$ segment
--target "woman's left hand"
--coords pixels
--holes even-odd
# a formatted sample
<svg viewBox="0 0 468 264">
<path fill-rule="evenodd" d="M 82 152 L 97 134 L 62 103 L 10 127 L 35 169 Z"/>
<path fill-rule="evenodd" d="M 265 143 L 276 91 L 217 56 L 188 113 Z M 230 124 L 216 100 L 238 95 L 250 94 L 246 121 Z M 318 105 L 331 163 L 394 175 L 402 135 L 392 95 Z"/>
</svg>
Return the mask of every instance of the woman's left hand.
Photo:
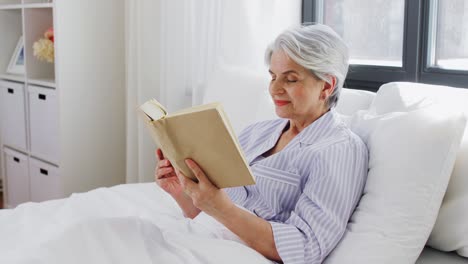
<svg viewBox="0 0 468 264">
<path fill-rule="evenodd" d="M 226 193 L 212 184 L 203 171 L 196 162 L 190 159 L 186 159 L 185 161 L 188 167 L 191 169 L 198 181 L 197 183 L 189 178 L 184 176 L 182 172 L 176 169 L 176 173 L 185 193 L 191 197 L 194 205 L 195 206 L 206 213 L 214 217 L 221 215 L 228 210 L 234 205 Z"/>
<path fill-rule="evenodd" d="M 198 183 L 184 176 L 183 173 L 176 169 L 176 173 L 182 186 L 184 192 L 191 197 L 194 206 L 216 219 L 240 238 L 248 245 L 266 257 L 275 261 L 281 261 L 281 259 L 275 245 L 271 224 L 267 221 L 249 212 L 238 207 L 232 202 L 227 194 L 222 190 L 213 185 L 199 166 L 192 159 L 186 159 L 186 163 L 198 180 Z"/>
</svg>

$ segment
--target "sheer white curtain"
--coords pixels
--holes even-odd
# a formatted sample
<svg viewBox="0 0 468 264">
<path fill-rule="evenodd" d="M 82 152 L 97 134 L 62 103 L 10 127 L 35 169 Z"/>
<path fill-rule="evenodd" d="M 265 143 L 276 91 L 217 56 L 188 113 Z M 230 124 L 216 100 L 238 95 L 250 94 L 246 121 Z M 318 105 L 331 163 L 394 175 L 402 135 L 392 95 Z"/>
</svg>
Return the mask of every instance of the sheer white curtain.
<svg viewBox="0 0 468 264">
<path fill-rule="evenodd" d="M 263 60 L 264 51 L 267 45 L 279 32 L 292 25 L 300 24 L 301 0 L 238 0 L 234 1 L 224 0 L 127 0 L 127 110 L 127 182 L 135 182 L 152 181 L 155 163 L 154 145 L 135 114 L 135 106 L 152 97 L 158 98 L 170 111 L 201 103 L 205 85 L 216 69 L 223 66 L 240 67 L 254 71 L 266 71 Z"/>
<path fill-rule="evenodd" d="M 158 1 L 148 0 L 126 0 L 126 33 L 127 83 L 127 158 L 126 162 L 127 172 L 126 182 L 142 182 L 152 180 L 152 176 L 154 169 L 154 144 L 146 133 L 144 125 L 137 118 L 136 109 L 138 105 L 151 98 L 159 98 L 159 93 L 160 47 L 159 15 L 160 5 Z"/>
</svg>

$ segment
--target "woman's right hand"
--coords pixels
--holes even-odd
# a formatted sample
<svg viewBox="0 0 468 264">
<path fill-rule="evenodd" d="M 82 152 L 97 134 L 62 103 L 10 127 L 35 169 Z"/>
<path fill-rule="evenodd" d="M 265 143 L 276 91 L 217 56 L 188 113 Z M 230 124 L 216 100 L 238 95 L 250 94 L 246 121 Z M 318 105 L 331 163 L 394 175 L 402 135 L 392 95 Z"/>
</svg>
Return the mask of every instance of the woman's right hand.
<svg viewBox="0 0 468 264">
<path fill-rule="evenodd" d="M 162 187 L 161 188 L 172 196 L 175 197 L 179 196 L 183 191 L 174 169 L 172 165 L 168 159 L 165 159 L 161 149 L 158 148 L 156 152 L 157 156 L 159 160 L 156 167 L 155 176 L 155 180 L 158 186 Z"/>
</svg>

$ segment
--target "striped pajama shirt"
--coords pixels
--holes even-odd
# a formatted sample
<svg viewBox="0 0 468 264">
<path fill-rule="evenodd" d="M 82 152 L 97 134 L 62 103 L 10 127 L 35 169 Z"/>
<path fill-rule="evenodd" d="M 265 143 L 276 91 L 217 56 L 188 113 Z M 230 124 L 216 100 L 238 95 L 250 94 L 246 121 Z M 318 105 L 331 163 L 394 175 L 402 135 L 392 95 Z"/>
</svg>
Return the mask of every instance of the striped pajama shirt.
<svg viewBox="0 0 468 264">
<path fill-rule="evenodd" d="M 260 122 L 247 127 L 239 136 L 239 141 L 256 180 L 256 185 L 243 187 L 227 188 L 226 192 L 234 202 L 266 220 L 271 224 L 277 250 L 284 263 L 321 263 L 337 244 L 344 233 L 348 221 L 362 194 L 368 172 L 368 149 L 359 137 L 352 133 L 340 119 L 333 108 L 301 131 L 283 150 L 266 158 L 261 155 L 275 146 L 283 130 L 290 121 L 286 119 L 279 119 Z"/>
</svg>

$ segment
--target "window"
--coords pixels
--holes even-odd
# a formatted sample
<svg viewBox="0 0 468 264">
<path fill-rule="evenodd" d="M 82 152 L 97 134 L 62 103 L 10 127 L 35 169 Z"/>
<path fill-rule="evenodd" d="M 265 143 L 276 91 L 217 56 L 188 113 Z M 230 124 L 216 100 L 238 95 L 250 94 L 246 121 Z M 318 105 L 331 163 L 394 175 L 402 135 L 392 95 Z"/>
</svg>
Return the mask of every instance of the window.
<svg viewBox="0 0 468 264">
<path fill-rule="evenodd" d="M 324 2 L 322 22 L 334 28 L 343 38 L 349 46 L 350 50 L 350 63 L 358 65 L 374 65 L 402 67 L 404 22 L 404 0 L 394 0 L 390 1 L 386 0 L 333 0 Z"/>
<path fill-rule="evenodd" d="M 313 0 L 303 0 L 303 22 L 320 22 L 330 26 L 341 35 L 350 48 L 350 67 L 345 86 L 376 91 L 381 84 L 392 81 L 408 81 L 441 84 L 463 87 L 468 87 L 468 1 L 463 0 Z"/>
<path fill-rule="evenodd" d="M 465 0 L 445 0 L 440 1 L 431 1 L 429 16 L 429 24 L 428 63 L 427 67 L 454 70 L 468 70 L 468 2 Z"/>
</svg>

